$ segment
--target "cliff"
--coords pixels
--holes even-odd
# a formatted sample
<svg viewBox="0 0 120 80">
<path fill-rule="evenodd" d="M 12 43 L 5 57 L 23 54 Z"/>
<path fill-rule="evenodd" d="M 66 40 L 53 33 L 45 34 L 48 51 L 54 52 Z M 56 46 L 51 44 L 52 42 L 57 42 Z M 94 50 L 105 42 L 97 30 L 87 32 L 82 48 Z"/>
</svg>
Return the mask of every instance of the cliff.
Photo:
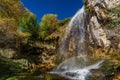
<svg viewBox="0 0 120 80">
<path fill-rule="evenodd" d="M 108 30 L 109 34 L 106 32 L 107 24 L 111 24 L 112 19 L 113 21 L 114 16 L 111 16 L 114 14 L 110 14 L 110 10 L 112 10 L 114 8 L 119 6 L 120 5 L 120 1 L 118 0 L 86 0 L 85 2 L 87 17 L 86 16 L 87 22 L 87 28 L 89 40 L 90 42 L 98 46 L 105 47 L 106 47 L 110 46 L 111 42 L 110 38 L 106 38 L 109 37 L 110 37 L 113 30 L 110 32 Z M 109 25 L 109 27 L 111 26 L 113 25 Z"/>
</svg>

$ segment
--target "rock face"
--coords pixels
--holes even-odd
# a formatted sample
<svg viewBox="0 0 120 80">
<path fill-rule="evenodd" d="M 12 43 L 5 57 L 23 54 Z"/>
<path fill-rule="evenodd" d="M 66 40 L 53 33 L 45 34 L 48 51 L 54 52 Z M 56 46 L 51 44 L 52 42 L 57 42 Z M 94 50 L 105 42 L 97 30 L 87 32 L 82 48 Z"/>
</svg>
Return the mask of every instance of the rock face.
<svg viewBox="0 0 120 80">
<path fill-rule="evenodd" d="M 119 4 L 120 6 L 120 0 L 87 0 L 86 2 L 87 18 L 86 18 L 88 22 L 86 23 L 88 23 L 87 27 L 88 35 L 89 35 L 90 43 L 92 43 L 98 46 L 104 47 L 108 47 L 110 45 L 110 41 L 107 39 L 105 31 L 104 30 L 103 31 L 104 25 L 110 18 L 108 14 L 107 15 L 107 10 L 118 6 Z"/>
<path fill-rule="evenodd" d="M 115 7 L 119 5 L 120 5 L 120 0 L 103 0 L 106 4 L 107 8 L 110 9 Z"/>
<path fill-rule="evenodd" d="M 100 4 L 107 8 L 108 9 L 114 8 L 118 6 L 119 4 L 120 6 L 120 0 L 85 0 L 89 3 L 87 4 L 90 5 L 94 6 L 99 3 Z"/>
<path fill-rule="evenodd" d="M 98 21 L 96 16 L 92 16 L 90 22 L 90 23 L 87 28 L 88 28 L 89 37 L 91 42 L 89 43 L 92 43 L 98 46 L 103 47 L 108 47 L 110 45 L 110 41 L 108 39 L 107 41 L 106 35 L 104 31 Z"/>
<path fill-rule="evenodd" d="M 106 25 L 111 19 L 111 18 L 108 13 L 108 9 L 114 8 L 115 7 L 120 4 L 120 1 L 116 0 L 110 1 L 112 0 L 86 0 L 85 3 L 85 9 L 84 6 L 75 14 L 71 20 L 66 28 L 66 30 L 64 36 L 61 37 L 63 37 L 61 41 L 61 42 L 60 46 L 61 45 L 59 49 L 60 55 L 64 55 L 66 57 L 67 55 L 67 58 L 73 56 L 74 54 L 76 55 L 80 55 L 78 54 L 84 53 L 82 54 L 86 53 L 86 46 L 87 44 L 91 44 L 96 47 L 105 48 L 109 48 L 111 44 L 111 42 L 112 41 L 108 40 L 108 36 L 105 31 L 104 28 L 106 27 L 105 23 Z M 115 5 L 110 5 L 113 4 Z M 70 54 L 71 52 L 72 54 Z M 67 54 L 64 54 L 65 53 Z M 68 55 L 69 54 L 71 55 Z"/>
<path fill-rule="evenodd" d="M 112 45 L 112 47 L 116 49 L 120 49 L 120 27 L 116 27 L 116 28 L 108 30 L 106 29 L 105 31 L 109 40 L 111 41 Z"/>
</svg>

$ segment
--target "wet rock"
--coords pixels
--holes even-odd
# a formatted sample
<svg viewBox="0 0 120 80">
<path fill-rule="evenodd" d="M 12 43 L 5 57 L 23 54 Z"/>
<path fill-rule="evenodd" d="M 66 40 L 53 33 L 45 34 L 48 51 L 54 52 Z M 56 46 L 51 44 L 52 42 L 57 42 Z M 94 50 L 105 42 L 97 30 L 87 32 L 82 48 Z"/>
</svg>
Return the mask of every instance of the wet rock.
<svg viewBox="0 0 120 80">
<path fill-rule="evenodd" d="M 101 72 L 99 71 L 101 70 L 96 69 L 98 70 L 91 70 L 91 75 L 87 77 L 90 78 L 87 80 L 104 80 L 105 75 Z"/>
</svg>

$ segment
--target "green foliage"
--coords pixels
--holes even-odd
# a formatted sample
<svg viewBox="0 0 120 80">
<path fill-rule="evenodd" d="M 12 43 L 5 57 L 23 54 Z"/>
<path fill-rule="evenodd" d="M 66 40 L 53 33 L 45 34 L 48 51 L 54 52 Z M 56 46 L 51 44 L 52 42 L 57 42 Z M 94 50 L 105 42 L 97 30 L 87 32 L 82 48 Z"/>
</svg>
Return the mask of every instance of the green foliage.
<svg viewBox="0 0 120 80">
<path fill-rule="evenodd" d="M 40 33 L 39 33 L 41 37 L 41 38 L 45 38 L 48 34 L 49 35 L 57 29 L 58 25 L 57 15 L 53 14 L 46 14 L 48 15 L 44 15 L 40 24 L 40 29 L 39 27 Z"/>
<path fill-rule="evenodd" d="M 115 13 L 119 18 L 120 16 L 120 5 L 110 10 L 111 13 Z"/>
<path fill-rule="evenodd" d="M 0 78 L 5 76 L 9 76 L 16 75 L 21 72 L 22 72 L 22 69 L 19 63 L 16 63 L 14 62 L 10 59 L 0 56 L 0 70 L 1 74 L 0 72 Z"/>
<path fill-rule="evenodd" d="M 38 38 L 38 25 L 39 27 L 38 22 L 36 16 L 30 12 L 29 12 L 25 14 L 21 19 L 19 24 L 20 26 L 19 25 L 20 31 L 25 32 L 27 32 L 31 34 L 31 39 L 34 40 Z"/>
<path fill-rule="evenodd" d="M 110 10 L 109 11 L 109 12 L 112 17 L 112 18 L 108 25 L 109 28 L 119 27 L 120 25 L 120 6 L 117 7 Z"/>
<path fill-rule="evenodd" d="M 16 76 L 12 77 L 11 77 L 6 80 L 18 80 Z"/>
<path fill-rule="evenodd" d="M 71 20 L 70 16 L 69 18 L 65 18 L 65 19 L 59 22 L 59 26 L 63 26 L 67 24 L 69 24 L 67 23 Z"/>
<path fill-rule="evenodd" d="M 11 44 L 14 45 L 14 49 L 15 47 L 15 43 L 19 42 L 15 39 L 18 38 L 18 35 L 16 35 L 18 31 L 19 21 L 23 15 L 27 12 L 29 11 L 23 6 L 23 4 L 19 1 L 21 0 L 0 0 L 0 35 L 1 33 L 0 38 L 1 36 L 0 41 L 1 44 L 0 45 L 6 44 L 8 45 L 12 45 Z M 6 43 L 10 43 L 8 44 Z"/>
</svg>

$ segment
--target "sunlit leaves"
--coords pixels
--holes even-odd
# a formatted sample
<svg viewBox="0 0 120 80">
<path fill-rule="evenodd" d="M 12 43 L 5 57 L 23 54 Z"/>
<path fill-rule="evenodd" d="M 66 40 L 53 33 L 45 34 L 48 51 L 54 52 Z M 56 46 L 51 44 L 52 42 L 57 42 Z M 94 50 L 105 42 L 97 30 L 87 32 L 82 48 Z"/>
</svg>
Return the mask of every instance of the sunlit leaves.
<svg viewBox="0 0 120 80">
<path fill-rule="evenodd" d="M 29 12 L 25 14 L 20 21 L 19 26 L 20 31 L 22 32 L 26 32 L 30 33 L 32 38 L 34 38 L 38 37 L 38 25 L 39 27 L 36 16 L 30 12 Z"/>
<path fill-rule="evenodd" d="M 22 15 L 24 10 L 24 8 L 22 4 L 19 0 L 0 0 L 0 17 L 14 18 L 15 20 L 16 18 L 17 22 Z"/>
<path fill-rule="evenodd" d="M 57 22 L 58 24 L 57 15 L 53 14 L 46 14 L 48 15 L 44 15 L 40 24 L 40 30 L 39 28 L 40 32 L 40 36 L 43 38 L 47 36 L 48 35 L 49 35 L 57 29 L 58 25 Z"/>
</svg>

